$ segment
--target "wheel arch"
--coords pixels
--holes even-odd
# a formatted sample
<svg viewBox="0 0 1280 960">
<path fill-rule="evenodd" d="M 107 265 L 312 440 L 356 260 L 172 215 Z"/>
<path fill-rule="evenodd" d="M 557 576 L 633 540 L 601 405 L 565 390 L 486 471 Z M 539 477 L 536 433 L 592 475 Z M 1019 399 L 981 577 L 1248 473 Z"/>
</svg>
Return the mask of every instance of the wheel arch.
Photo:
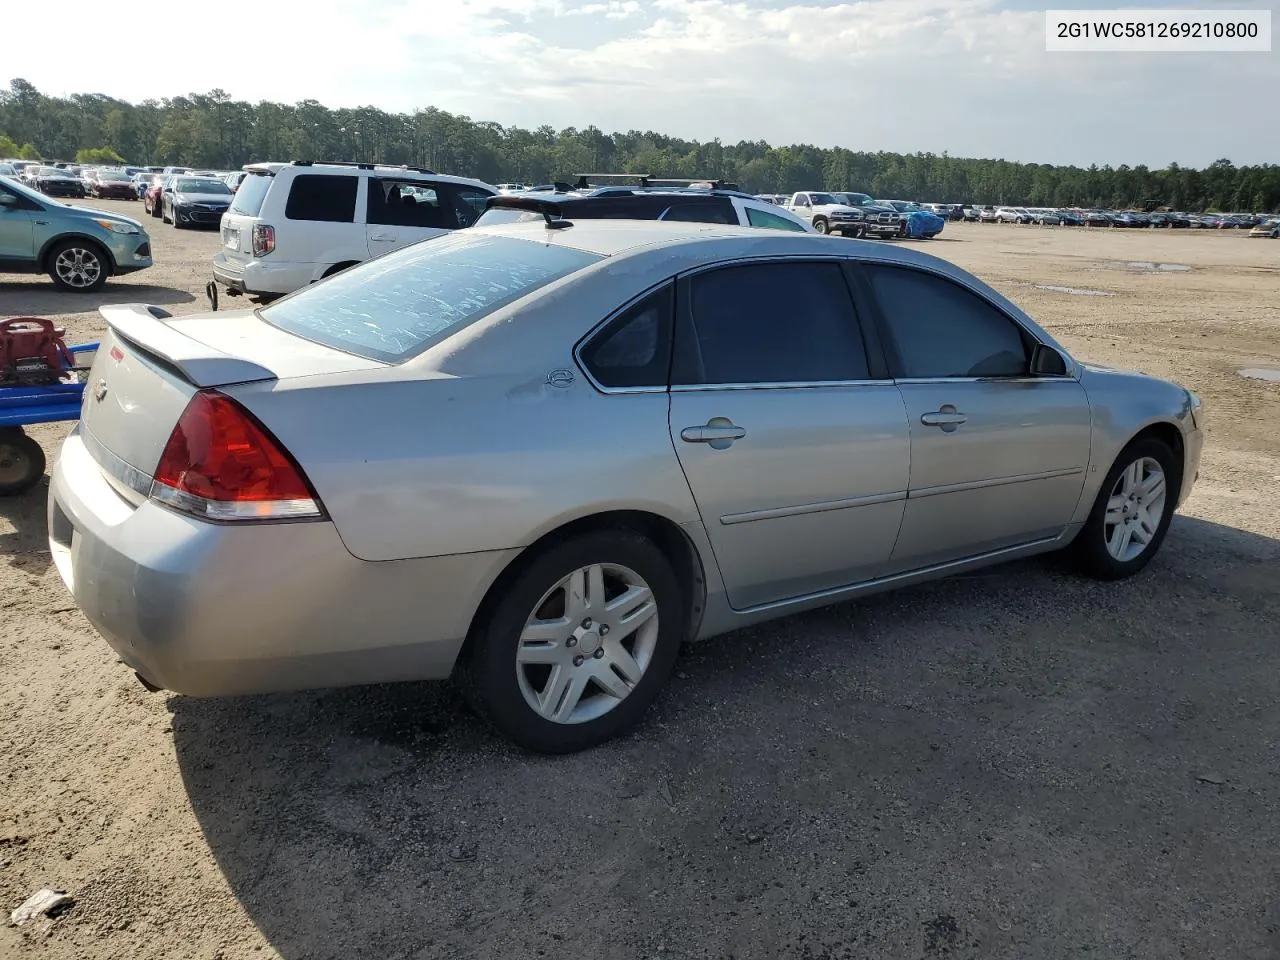
<svg viewBox="0 0 1280 960">
<path fill-rule="evenodd" d="M 345 270 L 358 265 L 362 261 L 349 260 L 336 263 L 328 268 L 320 275 L 319 279 L 323 279 L 334 275 Z"/>
<path fill-rule="evenodd" d="M 42 271 L 48 271 L 52 265 L 49 258 L 52 252 L 56 247 L 69 240 L 78 240 L 92 245 L 103 258 L 108 268 L 109 274 L 114 274 L 118 266 L 109 248 L 100 240 L 88 234 L 79 232 L 60 233 L 46 241 L 40 250 L 37 259 Z"/>
<path fill-rule="evenodd" d="M 654 543 L 668 559 L 684 593 L 686 624 L 685 640 L 696 637 L 707 602 L 707 574 L 703 559 L 697 547 L 680 525 L 665 516 L 644 509 L 613 509 L 585 515 L 562 523 L 534 540 L 509 562 L 489 586 L 474 613 L 456 663 L 463 663 L 470 655 L 479 626 L 486 622 L 497 602 L 509 585 L 534 559 L 552 546 L 591 532 L 614 530 L 622 530 L 640 534 Z"/>
</svg>

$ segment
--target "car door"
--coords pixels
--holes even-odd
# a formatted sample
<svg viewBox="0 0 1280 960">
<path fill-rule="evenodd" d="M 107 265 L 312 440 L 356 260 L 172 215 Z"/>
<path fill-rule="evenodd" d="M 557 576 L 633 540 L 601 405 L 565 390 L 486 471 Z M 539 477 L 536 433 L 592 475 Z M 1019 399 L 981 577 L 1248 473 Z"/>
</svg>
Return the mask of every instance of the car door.
<svg viewBox="0 0 1280 960">
<path fill-rule="evenodd" d="M 997 305 L 953 280 L 925 270 L 896 265 L 866 263 L 860 269 L 873 299 L 888 361 L 906 407 L 912 437 L 909 494 L 892 564 L 895 570 L 917 568 L 1059 535 L 1070 521 L 1082 490 L 1090 453 L 1091 417 L 1086 391 L 1069 371 L 1061 376 L 1031 376 L 1032 334 Z"/>
<path fill-rule="evenodd" d="M 388 177 L 369 177 L 366 215 L 366 232 L 369 256 L 375 257 L 463 226 L 451 197 L 438 184 L 419 180 Z"/>
<path fill-rule="evenodd" d="M 0 264 L 8 262 L 15 266 L 26 267 L 35 258 L 33 221 L 35 204 L 17 192 L 10 190 L 1 183 L 0 184 L 0 215 Z"/>
<path fill-rule="evenodd" d="M 732 606 L 739 610 L 842 586 L 878 576 L 889 559 L 902 516 L 909 470 L 909 434 L 900 393 L 888 378 L 882 357 L 867 348 L 841 260 L 789 260 L 720 266 L 682 279 L 677 287 L 677 309 L 670 406 L 670 436 L 702 518 Z"/>
</svg>

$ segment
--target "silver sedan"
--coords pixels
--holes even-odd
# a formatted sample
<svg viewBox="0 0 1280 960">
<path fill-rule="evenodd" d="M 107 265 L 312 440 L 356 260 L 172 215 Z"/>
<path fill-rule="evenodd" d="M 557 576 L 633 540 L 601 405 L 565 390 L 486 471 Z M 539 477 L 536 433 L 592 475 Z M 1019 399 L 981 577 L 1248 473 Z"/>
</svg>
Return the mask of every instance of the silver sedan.
<svg viewBox="0 0 1280 960">
<path fill-rule="evenodd" d="M 550 219 L 462 231 L 373 260 L 260 309 L 173 319 L 156 306 L 109 306 L 78 429 L 66 440 L 51 481 L 49 543 L 60 574 L 90 621 L 145 684 L 198 697 L 453 676 L 500 732 L 535 751 L 566 752 L 599 743 L 638 721 L 667 679 L 681 643 L 864 594 L 1067 547 L 1084 574 L 1115 580 L 1137 573 L 1152 559 L 1197 476 L 1202 442 L 1200 402 L 1188 389 L 1154 378 L 1081 364 L 1005 297 L 947 262 L 907 249 L 819 236 L 711 225 Z"/>
</svg>

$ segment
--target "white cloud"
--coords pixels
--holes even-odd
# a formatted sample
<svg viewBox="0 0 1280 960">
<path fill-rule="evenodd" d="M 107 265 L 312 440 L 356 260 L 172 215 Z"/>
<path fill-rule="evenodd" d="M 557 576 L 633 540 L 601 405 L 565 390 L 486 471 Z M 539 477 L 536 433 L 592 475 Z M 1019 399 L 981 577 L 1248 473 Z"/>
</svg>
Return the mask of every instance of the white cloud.
<svg viewBox="0 0 1280 960">
<path fill-rule="evenodd" d="M 1280 71 L 1272 55 L 1046 54 L 1042 10 L 1014 9 L 1001 0 L 795 0 L 370 0 L 359 6 L 340 0 L 276 0 L 240 20 L 222 52 L 170 59 L 153 74 L 101 68 L 103 48 L 136 57 L 150 43 L 129 20 L 59 35 L 59 55 L 9 46 L 4 58 L 10 76 L 23 76 L 48 93 L 99 91 L 136 100 L 221 87 L 236 97 L 293 101 L 309 97 L 334 106 L 371 104 L 398 111 L 433 106 L 507 124 L 651 129 L 687 137 L 843 144 L 857 149 L 918 150 L 1065 162 L 1202 163 L 1225 154 L 1241 162 L 1267 160 L 1280 153 L 1280 134 L 1257 128 L 1253 107 L 1262 89 L 1276 89 Z M 73 18 L 89 0 L 64 0 L 63 11 Z"/>
</svg>

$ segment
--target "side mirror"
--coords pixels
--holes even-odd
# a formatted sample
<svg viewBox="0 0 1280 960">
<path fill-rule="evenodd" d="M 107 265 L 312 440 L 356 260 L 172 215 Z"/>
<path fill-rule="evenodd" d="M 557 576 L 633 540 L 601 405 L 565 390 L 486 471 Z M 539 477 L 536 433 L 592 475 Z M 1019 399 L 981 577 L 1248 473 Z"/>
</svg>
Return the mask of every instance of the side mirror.
<svg viewBox="0 0 1280 960">
<path fill-rule="evenodd" d="M 1030 372 L 1032 376 L 1055 377 L 1066 376 L 1068 372 L 1068 365 L 1064 356 L 1052 347 L 1042 344 L 1037 344 L 1033 350 L 1030 363 Z"/>
</svg>

